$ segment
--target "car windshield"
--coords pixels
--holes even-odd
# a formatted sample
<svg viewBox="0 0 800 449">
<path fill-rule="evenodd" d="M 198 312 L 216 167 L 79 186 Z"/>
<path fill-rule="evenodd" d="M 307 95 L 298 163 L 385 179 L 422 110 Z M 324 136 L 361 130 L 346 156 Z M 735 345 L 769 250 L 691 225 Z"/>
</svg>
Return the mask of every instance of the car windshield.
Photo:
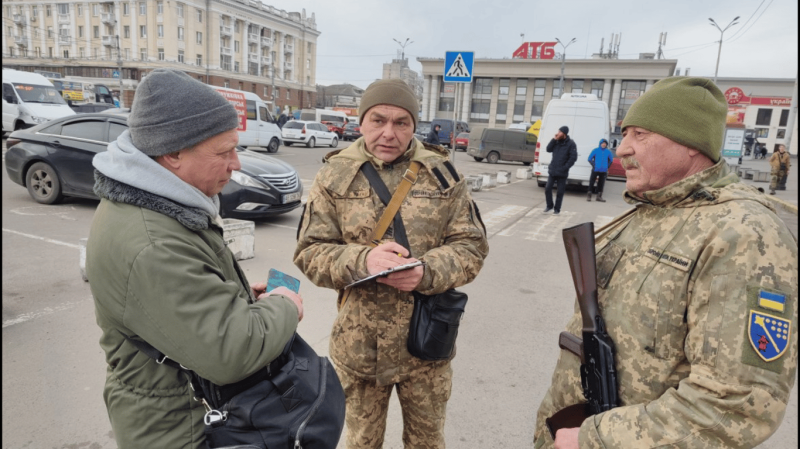
<svg viewBox="0 0 800 449">
<path fill-rule="evenodd" d="M 55 88 L 51 86 L 34 85 L 23 83 L 14 83 L 14 88 L 23 102 L 34 103 L 57 104 L 66 104 L 66 102 Z"/>
<path fill-rule="evenodd" d="M 418 125 L 417 132 L 419 134 L 427 134 L 431 131 L 431 127 L 430 123 L 421 123 Z"/>
<path fill-rule="evenodd" d="M 462 138 L 467 139 L 469 137 L 469 133 L 463 132 L 459 134 L 458 134 L 457 138 Z"/>
<path fill-rule="evenodd" d="M 287 122 L 284 126 L 284 128 L 289 129 L 301 129 L 304 127 L 304 123 L 293 121 L 289 121 L 291 122 Z"/>
<path fill-rule="evenodd" d="M 358 125 L 353 123 L 348 123 L 345 128 L 349 130 L 353 130 L 358 127 Z"/>
</svg>

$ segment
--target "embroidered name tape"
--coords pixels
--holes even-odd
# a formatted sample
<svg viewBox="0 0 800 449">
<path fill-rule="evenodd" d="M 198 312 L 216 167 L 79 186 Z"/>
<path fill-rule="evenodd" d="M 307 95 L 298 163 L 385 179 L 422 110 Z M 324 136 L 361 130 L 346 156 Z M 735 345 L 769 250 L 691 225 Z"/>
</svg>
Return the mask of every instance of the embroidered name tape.
<svg viewBox="0 0 800 449">
<path fill-rule="evenodd" d="M 693 260 L 675 254 L 671 254 L 667 252 L 663 252 L 655 248 L 651 248 L 646 251 L 645 255 L 650 258 L 666 264 L 680 270 L 687 272 L 692 265 Z"/>
</svg>

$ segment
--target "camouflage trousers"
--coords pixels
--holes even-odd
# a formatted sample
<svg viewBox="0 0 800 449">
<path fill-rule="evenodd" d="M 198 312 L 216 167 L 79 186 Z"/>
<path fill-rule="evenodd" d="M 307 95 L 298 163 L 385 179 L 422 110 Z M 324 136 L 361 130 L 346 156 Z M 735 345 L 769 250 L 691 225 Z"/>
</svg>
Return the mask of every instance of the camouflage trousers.
<svg viewBox="0 0 800 449">
<path fill-rule="evenodd" d="M 451 393 L 452 379 L 452 370 L 449 362 L 444 365 L 437 363 L 417 371 L 408 380 L 392 385 L 378 387 L 374 380 L 370 381 L 350 375 L 337 367 L 336 370 L 346 395 L 346 449 L 379 449 L 383 447 L 388 408 L 392 390 L 396 388 L 403 415 L 403 434 L 402 438 L 405 449 L 445 449 L 444 432 L 446 405 Z"/>
<path fill-rule="evenodd" d="M 771 172 L 771 176 L 770 189 L 775 190 L 779 189 L 781 190 L 785 190 L 785 186 L 786 180 L 788 174 L 787 170 L 773 169 Z"/>
</svg>

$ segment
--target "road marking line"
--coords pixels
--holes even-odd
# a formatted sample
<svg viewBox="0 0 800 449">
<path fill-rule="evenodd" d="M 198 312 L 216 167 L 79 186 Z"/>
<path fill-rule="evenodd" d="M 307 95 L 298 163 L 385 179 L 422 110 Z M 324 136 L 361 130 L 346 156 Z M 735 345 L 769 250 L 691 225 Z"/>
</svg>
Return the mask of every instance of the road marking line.
<svg viewBox="0 0 800 449">
<path fill-rule="evenodd" d="M 7 232 L 34 239 L 41 240 L 46 242 L 78 249 L 80 249 L 80 246 L 76 244 L 73 244 L 51 239 L 24 233 L 4 228 L 3 227 L 3 232 Z"/>
<path fill-rule="evenodd" d="M 70 302 L 51 307 L 47 307 L 39 311 L 26 313 L 22 314 L 15 318 L 3 321 L 2 328 L 4 328 L 22 323 L 44 316 L 70 309 L 80 304 L 85 301 L 81 301 L 77 302 Z"/>
<path fill-rule="evenodd" d="M 482 214 L 482 219 L 488 235 L 496 232 L 494 228 L 498 226 L 507 219 L 528 208 L 523 206 L 509 205 L 503 205 L 486 213 Z"/>
<path fill-rule="evenodd" d="M 283 228 L 294 230 L 297 230 L 297 227 L 296 227 L 285 225 L 276 224 L 268 223 L 269 226 L 273 226 Z"/>
</svg>

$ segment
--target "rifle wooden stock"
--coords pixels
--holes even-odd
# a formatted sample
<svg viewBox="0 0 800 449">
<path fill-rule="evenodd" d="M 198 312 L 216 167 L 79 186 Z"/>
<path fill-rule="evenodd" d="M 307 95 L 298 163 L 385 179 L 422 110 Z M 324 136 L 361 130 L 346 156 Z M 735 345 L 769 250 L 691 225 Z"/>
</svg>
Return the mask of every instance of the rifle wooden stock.
<svg viewBox="0 0 800 449">
<path fill-rule="evenodd" d="M 599 315 L 599 310 L 597 298 L 596 269 L 596 260 L 595 255 L 593 222 L 588 222 L 572 227 L 563 229 L 562 233 L 569 264 L 577 294 L 583 322 L 583 332 L 594 332 L 598 331 L 595 317 Z"/>
</svg>

